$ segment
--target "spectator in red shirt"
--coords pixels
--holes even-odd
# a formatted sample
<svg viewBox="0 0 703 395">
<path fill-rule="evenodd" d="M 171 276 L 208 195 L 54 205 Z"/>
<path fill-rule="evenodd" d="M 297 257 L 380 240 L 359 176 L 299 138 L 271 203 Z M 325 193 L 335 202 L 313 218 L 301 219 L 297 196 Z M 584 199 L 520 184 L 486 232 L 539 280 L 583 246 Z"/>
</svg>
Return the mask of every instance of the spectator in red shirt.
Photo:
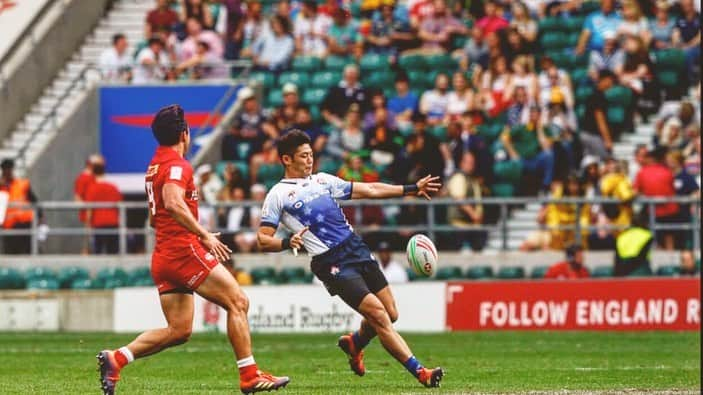
<svg viewBox="0 0 703 395">
<path fill-rule="evenodd" d="M 88 188 L 95 180 L 95 178 L 92 169 L 93 165 L 102 163 L 104 166 L 104 160 L 102 156 L 98 154 L 94 154 L 89 156 L 85 163 L 85 166 L 81 172 L 76 178 L 74 182 L 74 200 L 77 202 L 81 202 L 85 201 L 86 192 Z M 86 221 L 86 214 L 85 210 L 79 210 L 79 218 L 80 222 L 85 223 Z"/>
<path fill-rule="evenodd" d="M 169 0 L 156 0 L 157 5 L 156 8 L 149 11 L 146 18 L 145 31 L 145 37 L 151 37 L 152 33 L 163 30 L 171 31 L 174 25 L 179 22 L 179 17 L 176 12 L 169 8 Z"/>
<path fill-rule="evenodd" d="M 589 271 L 583 264 L 583 250 L 581 246 L 576 244 L 572 244 L 566 248 L 566 256 L 567 260 L 553 265 L 548 269 L 543 278 L 552 279 L 571 279 L 586 278 L 590 277 Z"/>
<path fill-rule="evenodd" d="M 123 200 L 122 195 L 115 185 L 105 180 L 105 163 L 101 163 L 93 164 L 92 171 L 95 177 L 94 181 L 87 189 L 84 200 L 91 203 L 98 202 L 119 202 Z M 119 224 L 119 210 L 116 208 L 96 208 L 87 210 L 87 225 L 92 229 L 101 230 L 116 230 Z M 94 237 L 94 252 L 98 254 L 108 253 L 115 254 L 118 252 L 119 240 L 116 231 L 112 234 L 96 234 Z"/>
<path fill-rule="evenodd" d="M 648 153 L 647 163 L 641 169 L 637 175 L 633 185 L 636 192 L 641 195 L 648 197 L 674 197 L 676 193 L 674 186 L 674 175 L 664 162 L 666 155 L 666 148 L 658 147 Z M 660 203 L 655 206 L 655 214 L 656 222 L 665 224 L 669 224 L 678 222 L 679 205 L 676 202 Z M 674 250 L 674 237 L 675 231 L 670 230 L 656 231 L 659 246 L 667 250 Z"/>
<path fill-rule="evenodd" d="M 509 26 L 509 22 L 501 16 L 499 14 L 499 4 L 494 0 L 489 0 L 485 2 L 484 8 L 485 16 L 477 21 L 477 25 L 483 32 L 484 36 L 490 33 L 496 32 Z"/>
</svg>

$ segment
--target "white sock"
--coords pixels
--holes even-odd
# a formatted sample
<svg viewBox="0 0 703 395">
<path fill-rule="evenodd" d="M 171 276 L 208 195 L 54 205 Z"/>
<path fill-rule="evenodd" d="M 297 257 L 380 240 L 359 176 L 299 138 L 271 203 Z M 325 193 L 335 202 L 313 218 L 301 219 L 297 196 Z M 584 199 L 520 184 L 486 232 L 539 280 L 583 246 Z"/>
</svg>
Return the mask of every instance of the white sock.
<svg viewBox="0 0 703 395">
<path fill-rule="evenodd" d="M 255 363 L 255 361 L 253 355 L 248 357 L 247 357 L 237 361 L 237 365 L 240 369 L 244 367 L 254 365 Z"/>
<path fill-rule="evenodd" d="M 131 351 L 125 346 L 126 347 L 122 347 L 117 351 L 120 351 L 127 359 L 128 363 L 130 363 L 134 361 L 134 357 Z"/>
</svg>

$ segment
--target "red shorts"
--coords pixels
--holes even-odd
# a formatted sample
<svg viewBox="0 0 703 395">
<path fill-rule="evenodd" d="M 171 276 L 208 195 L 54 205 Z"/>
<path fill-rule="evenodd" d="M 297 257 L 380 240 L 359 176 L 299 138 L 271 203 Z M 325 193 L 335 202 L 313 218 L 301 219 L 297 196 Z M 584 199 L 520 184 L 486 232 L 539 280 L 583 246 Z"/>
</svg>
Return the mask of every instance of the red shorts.
<svg viewBox="0 0 703 395">
<path fill-rule="evenodd" d="M 178 292 L 188 293 L 198 288 L 207 277 L 212 269 L 217 266 L 218 262 L 214 256 L 203 248 L 201 244 L 196 242 L 189 245 L 190 251 L 191 252 L 179 257 L 167 256 L 154 252 L 152 255 L 151 274 L 154 281 L 160 294 Z"/>
</svg>

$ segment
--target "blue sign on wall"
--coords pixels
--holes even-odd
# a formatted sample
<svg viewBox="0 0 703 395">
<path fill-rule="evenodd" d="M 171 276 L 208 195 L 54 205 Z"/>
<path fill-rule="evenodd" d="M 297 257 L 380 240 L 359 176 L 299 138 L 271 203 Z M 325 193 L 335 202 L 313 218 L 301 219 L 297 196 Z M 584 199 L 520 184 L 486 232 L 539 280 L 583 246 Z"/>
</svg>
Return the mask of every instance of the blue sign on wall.
<svg viewBox="0 0 703 395">
<path fill-rule="evenodd" d="M 107 173 L 143 173 L 152 157 L 157 145 L 150 128 L 154 114 L 162 107 L 172 104 L 180 104 L 186 112 L 186 118 L 193 133 L 200 130 L 220 100 L 225 97 L 232 85 L 164 85 L 162 86 L 120 86 L 100 87 L 100 149 L 107 161 Z M 223 115 L 236 100 L 236 90 L 228 99 L 221 112 Z M 199 148 L 196 140 L 192 142 L 190 156 L 194 155 Z M 210 133 L 213 128 L 206 128 L 200 136 Z M 217 119 L 208 121 L 208 125 L 217 125 Z"/>
</svg>

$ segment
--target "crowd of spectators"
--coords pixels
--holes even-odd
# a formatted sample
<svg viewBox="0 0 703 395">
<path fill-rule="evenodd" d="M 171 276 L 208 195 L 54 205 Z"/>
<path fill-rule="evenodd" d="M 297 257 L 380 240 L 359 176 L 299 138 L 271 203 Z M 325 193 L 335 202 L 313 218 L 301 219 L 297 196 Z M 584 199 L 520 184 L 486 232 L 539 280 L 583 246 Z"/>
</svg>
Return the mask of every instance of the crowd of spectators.
<svg viewBox="0 0 703 395">
<path fill-rule="evenodd" d="M 700 3 L 691 0 L 515 1 L 390 0 L 338 1 L 159 0 L 146 17 L 144 43 L 129 43 L 119 34 L 100 59 L 106 78 L 142 83 L 183 78 L 225 78 L 238 72 L 224 61 L 248 58 L 266 82 L 263 98 L 247 87 L 238 92 L 243 105 L 222 142 L 223 166 L 198 171 L 205 202 L 257 199 L 281 176 L 274 140 L 294 127 L 310 133 L 318 169 L 354 180 L 409 183 L 426 174 L 441 175 L 446 185 L 442 195 L 457 199 L 493 196 L 612 197 L 622 202 L 614 205 L 547 204 L 538 215 L 542 228 L 523 242 L 523 249 L 562 248 L 575 240 L 576 233 L 561 228 L 580 222 L 582 243 L 590 249 L 611 248 L 617 235 L 609 226 L 626 227 L 631 221 L 635 196 L 668 196 L 697 194 L 700 179 L 699 100 L 680 99 L 700 90 L 698 67 L 700 63 Z M 487 233 L 472 228 L 497 219 L 491 207 L 474 204 L 453 207 L 437 216 L 435 221 L 460 227 L 462 237 L 440 237 L 439 247 L 483 249 Z M 237 208 L 203 213 L 202 220 L 232 232 L 230 243 L 243 252 L 256 248 L 251 234 L 238 231 L 257 219 L 256 209 Z M 366 225 L 425 223 L 427 214 L 423 208 L 364 208 L 363 215 L 349 217 Z M 656 140 L 618 159 L 612 145 L 642 121 L 656 122 Z M 672 203 L 655 207 L 657 222 L 669 223 L 689 220 L 691 207 Z M 685 247 L 675 231 L 657 232 L 663 248 Z M 297 62 L 314 64 L 300 74 Z M 328 66 L 340 58 L 343 64 L 334 71 Z"/>
</svg>

